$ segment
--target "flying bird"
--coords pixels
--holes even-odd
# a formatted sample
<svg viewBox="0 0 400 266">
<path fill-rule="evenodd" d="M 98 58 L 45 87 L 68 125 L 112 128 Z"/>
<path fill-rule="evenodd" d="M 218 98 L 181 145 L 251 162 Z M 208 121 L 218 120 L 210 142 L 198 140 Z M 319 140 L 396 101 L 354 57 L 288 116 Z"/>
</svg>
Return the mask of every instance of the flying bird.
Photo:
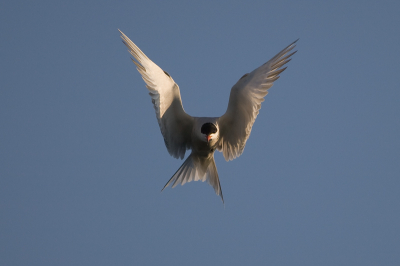
<svg viewBox="0 0 400 266">
<path fill-rule="evenodd" d="M 217 150 L 222 152 L 226 161 L 233 160 L 242 154 L 254 123 L 268 90 L 287 67 L 283 67 L 297 51 L 291 52 L 295 46 L 296 40 L 264 64 L 251 72 L 243 75 L 231 89 L 227 111 L 220 117 L 193 117 L 187 114 L 183 109 L 179 87 L 168 73 L 160 68 L 143 53 L 124 33 L 120 31 L 123 43 L 127 46 L 130 53 L 135 59 L 131 58 L 145 82 L 153 103 L 160 129 L 169 154 L 175 158 L 183 159 L 186 151 L 190 149 L 191 153 L 181 166 L 164 186 L 163 190 L 171 184 L 173 188 L 179 184 L 183 185 L 187 182 L 202 180 L 209 183 L 224 202 L 220 183 L 213 153 Z"/>
</svg>

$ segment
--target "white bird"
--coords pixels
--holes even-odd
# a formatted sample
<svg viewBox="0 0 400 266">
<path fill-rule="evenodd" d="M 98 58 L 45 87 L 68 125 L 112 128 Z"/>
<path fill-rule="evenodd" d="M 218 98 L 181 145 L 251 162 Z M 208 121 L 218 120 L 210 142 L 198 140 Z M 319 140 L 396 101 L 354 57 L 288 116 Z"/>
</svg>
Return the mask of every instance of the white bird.
<svg viewBox="0 0 400 266">
<path fill-rule="evenodd" d="M 170 75 L 149 59 L 124 33 L 120 31 L 123 42 L 128 48 L 130 53 L 136 60 L 132 59 L 145 82 L 153 103 L 157 118 L 167 149 L 171 156 L 183 159 L 187 149 L 192 149 L 191 154 L 166 184 L 162 190 L 171 184 L 173 188 L 179 184 L 183 185 L 187 182 L 196 181 L 207 181 L 224 202 L 214 156 L 215 149 L 222 152 L 226 161 L 232 160 L 241 155 L 244 149 L 246 142 L 250 135 L 253 124 L 258 114 L 268 90 L 287 67 L 281 68 L 292 59 L 289 58 L 298 51 L 289 53 L 295 46 L 297 40 L 285 48 L 266 63 L 241 77 L 231 90 L 228 107 L 226 113 L 220 117 L 193 117 L 187 114 L 183 108 L 179 88 Z"/>
</svg>

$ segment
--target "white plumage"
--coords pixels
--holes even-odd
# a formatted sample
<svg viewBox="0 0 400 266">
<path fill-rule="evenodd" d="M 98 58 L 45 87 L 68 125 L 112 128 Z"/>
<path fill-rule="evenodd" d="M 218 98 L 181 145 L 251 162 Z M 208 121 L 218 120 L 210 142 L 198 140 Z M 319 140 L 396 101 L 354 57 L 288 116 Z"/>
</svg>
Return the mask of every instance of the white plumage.
<svg viewBox="0 0 400 266">
<path fill-rule="evenodd" d="M 250 73 L 244 75 L 232 88 L 226 113 L 220 117 L 193 117 L 187 114 L 183 108 L 179 88 L 170 75 L 159 67 L 146 56 L 125 34 L 120 31 L 123 42 L 128 48 L 134 59 L 132 59 L 146 84 L 156 112 L 156 116 L 168 151 L 172 157 L 183 159 L 187 148 L 193 151 L 182 165 L 166 184 L 163 189 L 172 183 L 172 187 L 192 181 L 207 181 L 214 189 L 217 195 L 221 196 L 223 202 L 223 197 L 214 158 L 215 149 L 222 152 L 226 161 L 232 160 L 241 155 L 244 149 L 246 142 L 250 135 L 252 127 L 261 107 L 263 101 L 273 83 L 286 68 L 281 67 L 289 62 L 291 56 L 296 52 L 291 52 L 297 40 L 285 48 L 266 63 Z"/>
</svg>

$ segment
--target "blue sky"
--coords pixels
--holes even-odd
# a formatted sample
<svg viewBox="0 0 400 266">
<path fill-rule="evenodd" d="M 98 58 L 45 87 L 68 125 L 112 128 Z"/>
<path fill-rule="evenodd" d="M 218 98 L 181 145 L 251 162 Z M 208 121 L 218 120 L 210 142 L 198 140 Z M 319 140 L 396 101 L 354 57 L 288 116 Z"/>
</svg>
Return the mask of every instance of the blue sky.
<svg viewBox="0 0 400 266">
<path fill-rule="evenodd" d="M 0 122 L 0 265 L 357 265 L 400 265 L 400 260 L 400 113 L 399 64 L 400 22 L 398 1 L 78 1 L 8 1 L 0 7 Z M 120 29 L 157 64 L 169 73 L 179 85 L 185 110 L 192 116 L 220 116 L 225 112 L 231 87 L 244 74 L 253 70 L 299 37 L 297 53 L 282 76 L 269 91 L 242 156 L 228 164 L 218 152 L 216 159 L 226 206 L 207 183 L 195 182 L 159 191 L 183 162 L 170 157 L 165 147 L 146 88 L 116 30 Z"/>
</svg>

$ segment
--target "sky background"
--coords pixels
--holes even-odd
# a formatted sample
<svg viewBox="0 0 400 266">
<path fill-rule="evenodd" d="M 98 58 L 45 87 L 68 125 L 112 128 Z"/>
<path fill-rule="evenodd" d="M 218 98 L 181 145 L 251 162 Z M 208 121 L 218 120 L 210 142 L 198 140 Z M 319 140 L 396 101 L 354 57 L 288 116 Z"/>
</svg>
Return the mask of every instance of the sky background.
<svg viewBox="0 0 400 266">
<path fill-rule="evenodd" d="M 400 51 L 400 1 L 55 1 L 3 1 L 0 10 L 0 265 L 301 265 L 400 265 Z M 297 52 L 280 78 L 269 91 L 242 156 L 228 163 L 216 152 L 216 161 L 226 206 L 207 183 L 194 182 L 159 192 L 183 162 L 168 156 L 147 90 L 116 30 L 121 30 L 157 64 L 170 74 L 180 86 L 184 109 L 192 116 L 221 116 L 226 110 L 230 89 L 242 75 L 255 69 L 299 37 Z"/>
</svg>

